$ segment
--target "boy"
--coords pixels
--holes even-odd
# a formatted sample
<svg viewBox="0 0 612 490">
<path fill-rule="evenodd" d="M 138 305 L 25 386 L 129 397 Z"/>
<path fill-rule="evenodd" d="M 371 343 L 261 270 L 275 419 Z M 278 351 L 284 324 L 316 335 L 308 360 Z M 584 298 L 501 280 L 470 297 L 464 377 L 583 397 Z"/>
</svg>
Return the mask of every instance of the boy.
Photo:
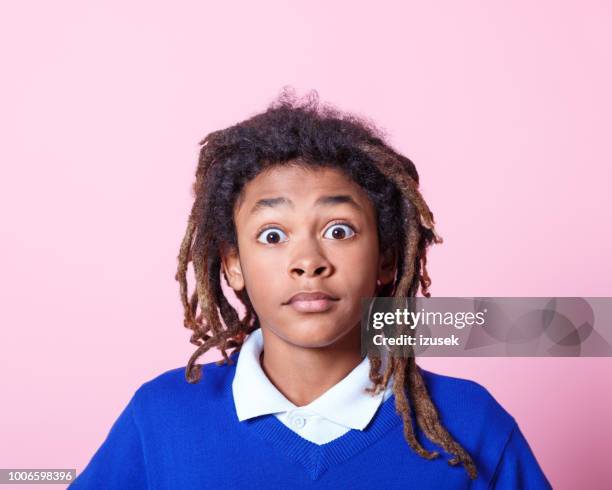
<svg viewBox="0 0 612 490">
<path fill-rule="evenodd" d="M 169 371 L 140 387 L 83 473 L 74 483 L 74 488 L 431 488 L 551 488 L 515 421 L 484 388 L 473 382 L 435 374 L 418 368 L 413 357 L 360 358 L 361 298 L 376 296 L 429 296 L 425 254 L 429 245 L 442 241 L 435 231 L 433 215 L 418 190 L 419 176 L 412 162 L 392 149 L 371 125 L 318 104 L 315 96 L 301 106 L 285 94 L 265 112 L 229 128 L 212 133 L 203 140 L 194 187 L 195 200 L 180 251 L 177 275 L 185 314 L 184 325 L 193 331 L 191 342 L 198 347 L 185 368 Z M 242 318 L 225 297 L 221 288 L 221 273 L 247 310 Z M 213 346 L 225 356 L 219 364 L 196 365 L 196 359 Z M 196 291 L 189 298 L 186 276 L 188 263 L 194 263 Z"/>
</svg>

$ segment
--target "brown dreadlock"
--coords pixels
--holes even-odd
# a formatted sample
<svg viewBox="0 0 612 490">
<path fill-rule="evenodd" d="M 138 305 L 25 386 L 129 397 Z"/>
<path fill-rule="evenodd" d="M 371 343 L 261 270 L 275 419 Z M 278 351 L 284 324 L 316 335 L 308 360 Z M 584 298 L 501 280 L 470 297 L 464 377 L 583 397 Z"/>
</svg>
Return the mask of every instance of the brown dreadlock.
<svg viewBox="0 0 612 490">
<path fill-rule="evenodd" d="M 386 145 L 379 130 L 364 120 L 318 103 L 317 92 L 311 92 L 302 104 L 287 89 L 266 111 L 231 127 L 208 134 L 202 141 L 193 192 L 195 199 L 178 257 L 178 269 L 175 277 L 180 285 L 180 295 L 184 310 L 184 326 L 192 331 L 190 342 L 197 346 L 187 365 L 185 378 L 192 384 L 201 379 L 201 365 L 195 362 L 203 353 L 216 346 L 224 357 L 218 364 L 233 363 L 225 350 L 239 351 L 247 335 L 261 326 L 245 289 L 235 292 L 247 311 L 242 320 L 223 294 L 221 286 L 221 251 L 224 246 L 236 246 L 237 242 L 233 214 L 234 205 L 244 185 L 266 168 L 299 160 L 303 165 L 330 166 L 341 169 L 364 188 L 376 206 L 378 217 L 378 235 L 382 250 L 394 248 L 399 259 L 395 281 L 378 289 L 378 296 L 415 297 L 419 289 L 425 297 L 431 297 L 428 289 L 431 283 L 426 267 L 426 252 L 430 244 L 443 242 L 435 230 L 433 215 L 419 191 L 419 177 L 413 162 Z M 381 373 L 381 359 L 369 353 L 371 392 L 383 391 L 392 375 L 396 410 L 402 418 L 405 438 L 412 449 L 426 459 L 436 458 L 440 453 L 426 450 L 416 438 L 413 420 L 428 438 L 452 456 L 448 463 L 452 465 L 463 464 L 470 478 L 476 479 L 477 470 L 471 457 L 444 428 L 413 356 L 390 355 L 385 372 Z M 189 298 L 186 274 L 189 262 L 193 262 L 196 284 L 195 290 Z"/>
</svg>

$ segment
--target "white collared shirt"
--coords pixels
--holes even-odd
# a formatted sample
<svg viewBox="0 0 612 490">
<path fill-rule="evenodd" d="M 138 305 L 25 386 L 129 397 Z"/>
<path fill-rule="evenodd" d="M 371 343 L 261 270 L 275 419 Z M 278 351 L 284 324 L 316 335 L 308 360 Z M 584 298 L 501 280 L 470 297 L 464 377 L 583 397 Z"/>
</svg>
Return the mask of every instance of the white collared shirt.
<svg viewBox="0 0 612 490">
<path fill-rule="evenodd" d="M 260 328 L 249 335 L 242 346 L 238 357 L 232 389 L 237 414 L 240 421 L 263 415 L 274 414 L 283 424 L 303 438 L 319 445 L 327 443 L 341 436 L 352 429 L 362 430 L 368 425 L 382 402 L 392 395 L 393 378 L 390 379 L 385 391 L 375 395 L 365 392 L 365 388 L 371 387 L 372 383 L 369 378 L 370 363 L 367 356 L 344 378 L 308 405 L 298 407 L 286 398 L 272 383 L 265 374 L 260 363 L 260 356 L 263 349 L 263 336 Z M 386 363 L 383 359 L 383 370 Z"/>
</svg>

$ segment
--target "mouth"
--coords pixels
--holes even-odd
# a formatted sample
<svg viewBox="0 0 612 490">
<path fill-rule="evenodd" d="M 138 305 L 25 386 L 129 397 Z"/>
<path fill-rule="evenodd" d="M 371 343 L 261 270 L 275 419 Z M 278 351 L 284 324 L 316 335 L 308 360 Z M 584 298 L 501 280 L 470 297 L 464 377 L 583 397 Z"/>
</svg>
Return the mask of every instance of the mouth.
<svg viewBox="0 0 612 490">
<path fill-rule="evenodd" d="M 291 306 L 294 310 L 303 313 L 325 312 L 332 308 L 339 299 L 323 292 L 303 292 L 295 295 L 285 304 Z"/>
</svg>

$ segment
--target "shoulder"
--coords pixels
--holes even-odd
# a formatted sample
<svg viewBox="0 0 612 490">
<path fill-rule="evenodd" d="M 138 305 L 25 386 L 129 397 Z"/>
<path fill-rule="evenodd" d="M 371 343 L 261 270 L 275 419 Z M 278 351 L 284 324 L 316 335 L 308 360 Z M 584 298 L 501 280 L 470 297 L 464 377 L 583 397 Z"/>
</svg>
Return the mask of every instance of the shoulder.
<svg viewBox="0 0 612 490">
<path fill-rule="evenodd" d="M 422 370 L 423 376 L 431 397 L 439 412 L 441 420 L 453 436 L 470 454 L 474 459 L 482 480 L 488 482 L 488 488 L 527 488 L 550 489 L 551 487 L 528 443 L 514 418 L 494 397 L 485 387 L 471 380 L 442 375 Z"/>
<path fill-rule="evenodd" d="M 509 420 L 513 418 L 498 401 L 494 397 L 489 390 L 479 383 L 472 380 L 444 375 L 421 369 L 422 374 L 429 393 L 432 398 L 447 406 L 449 406 L 461 412 L 468 410 L 472 413 L 475 411 L 486 412 L 501 418 Z"/>
<path fill-rule="evenodd" d="M 237 356 L 233 354 L 230 357 L 231 363 L 217 364 L 217 361 L 201 364 L 201 376 L 199 382 L 191 383 L 186 378 L 186 366 L 177 367 L 166 371 L 145 382 L 136 390 L 133 400 L 136 409 L 140 411 L 170 410 L 184 408 L 196 404 L 201 406 L 223 400 L 231 390 L 231 385 L 234 376 Z"/>
<path fill-rule="evenodd" d="M 516 424 L 515 419 L 495 398 L 489 390 L 480 384 L 472 380 L 438 374 L 427 370 L 421 369 L 422 374 L 429 394 L 437 409 L 443 422 L 454 429 L 455 433 L 465 433 L 464 437 L 468 439 L 482 437 L 497 439 L 501 445 L 508 439 Z"/>
</svg>

